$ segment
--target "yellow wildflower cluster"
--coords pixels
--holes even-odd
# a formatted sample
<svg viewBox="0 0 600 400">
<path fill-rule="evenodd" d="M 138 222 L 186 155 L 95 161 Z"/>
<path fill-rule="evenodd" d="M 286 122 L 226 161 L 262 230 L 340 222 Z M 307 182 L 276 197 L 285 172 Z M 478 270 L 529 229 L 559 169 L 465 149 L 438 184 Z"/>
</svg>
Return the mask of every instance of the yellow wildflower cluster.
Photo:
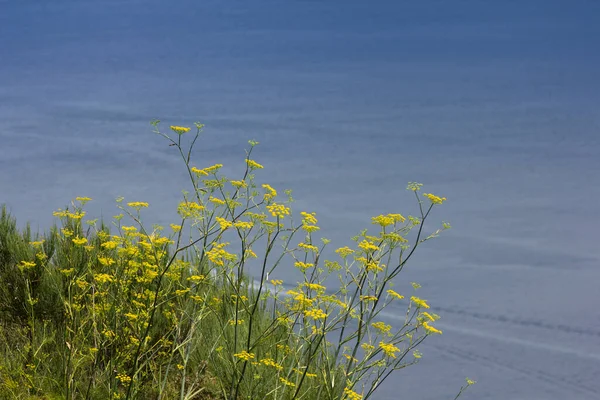
<svg viewBox="0 0 600 400">
<path fill-rule="evenodd" d="M 230 180 L 231 185 L 236 188 L 243 188 L 247 187 L 247 183 L 245 181 L 241 180 Z"/>
<path fill-rule="evenodd" d="M 302 310 L 312 305 L 313 301 L 313 299 L 308 298 L 304 293 L 295 291 L 294 290 L 290 290 L 286 293 L 291 296 L 294 301 L 295 301 L 297 306 L 295 309 L 298 310 L 298 309 Z"/>
<path fill-rule="evenodd" d="M 294 266 L 304 272 L 305 271 L 310 268 L 314 267 L 314 264 L 312 263 L 307 263 L 298 261 L 294 263 Z"/>
<path fill-rule="evenodd" d="M 310 290 L 314 290 L 318 292 L 325 292 L 326 288 L 325 286 L 319 284 L 306 282 L 303 285 Z"/>
<path fill-rule="evenodd" d="M 318 221 L 316 217 L 316 213 L 301 212 L 300 214 L 302 215 L 303 219 L 303 224 L 309 224 L 313 225 L 317 224 Z"/>
<path fill-rule="evenodd" d="M 382 341 L 382 342 L 379 343 L 379 346 L 386 355 L 387 356 L 392 358 L 396 358 L 396 353 L 400 351 L 400 349 L 394 345 L 390 343 L 386 343 Z"/>
<path fill-rule="evenodd" d="M 103 283 L 110 282 L 114 281 L 114 278 L 110 275 L 103 273 L 98 274 L 94 275 L 94 280 L 99 283 Z"/>
<path fill-rule="evenodd" d="M 360 248 L 364 251 L 367 252 L 373 252 L 379 250 L 379 247 L 377 246 L 373 243 L 366 240 L 364 240 L 357 246 Z"/>
<path fill-rule="evenodd" d="M 209 197 L 209 201 L 218 206 L 226 204 L 226 202 L 224 200 L 211 196 Z"/>
<path fill-rule="evenodd" d="M 195 202 L 187 201 L 179 203 L 177 211 L 181 217 L 186 218 L 191 217 L 195 217 L 199 216 L 199 212 L 203 210 L 205 207 Z"/>
<path fill-rule="evenodd" d="M 269 366 L 274 368 L 280 371 L 283 370 L 284 367 L 276 362 L 271 358 L 265 358 L 260 360 L 260 363 L 266 366 Z"/>
<path fill-rule="evenodd" d="M 72 241 L 75 245 L 83 245 L 87 243 L 87 238 L 83 237 L 79 237 L 77 238 L 73 238 Z"/>
<path fill-rule="evenodd" d="M 131 377 L 125 374 L 117 374 L 116 377 L 116 379 L 120 381 L 121 383 L 126 384 L 130 382 L 131 381 Z"/>
<path fill-rule="evenodd" d="M 233 223 L 221 217 L 217 217 L 215 218 L 220 227 L 221 230 L 225 230 L 234 225 L 233 224 Z"/>
<path fill-rule="evenodd" d="M 444 198 L 446 197 L 439 197 L 435 195 L 427 193 L 423 193 L 423 196 L 427 198 L 434 204 L 441 204 L 448 199 Z"/>
<path fill-rule="evenodd" d="M 220 266 L 224 266 L 224 260 L 231 261 L 236 261 L 237 257 L 235 254 L 231 254 L 224 250 L 224 247 L 230 243 L 219 243 L 214 245 L 212 249 L 206 252 L 208 259 L 215 264 Z"/>
<path fill-rule="evenodd" d="M 247 361 L 248 361 L 255 358 L 255 356 L 253 353 L 249 353 L 245 350 L 244 350 L 239 353 L 234 354 L 234 357 Z"/>
<path fill-rule="evenodd" d="M 266 192 L 264 196 L 265 201 L 269 201 L 277 196 L 277 191 L 268 184 L 264 184 L 263 183 L 262 188 L 264 188 Z"/>
<path fill-rule="evenodd" d="M 138 209 L 145 208 L 149 207 L 149 203 L 145 202 L 130 202 L 126 204 L 131 208 Z"/>
<path fill-rule="evenodd" d="M 388 334 L 392 328 L 391 325 L 388 325 L 381 321 L 380 321 L 370 324 L 381 333 L 384 334 Z"/>
<path fill-rule="evenodd" d="M 426 321 L 422 323 L 423 327 L 426 331 L 428 333 L 442 334 L 442 331 L 430 325 L 429 326 L 429 321 Z"/>
<path fill-rule="evenodd" d="M 233 224 L 236 228 L 241 229 L 247 229 L 247 230 L 251 229 L 254 225 L 254 223 L 253 222 L 243 221 L 238 221 Z"/>
<path fill-rule="evenodd" d="M 383 227 L 384 227 L 395 224 L 397 222 L 405 222 L 406 219 L 400 214 L 389 214 L 385 215 L 381 215 L 374 217 L 372 217 L 372 222 L 373 224 L 377 224 Z"/>
<path fill-rule="evenodd" d="M 290 387 L 294 387 L 296 386 L 295 383 L 292 382 L 282 377 L 279 377 L 280 381 L 285 385 Z"/>
<path fill-rule="evenodd" d="M 311 244 L 307 244 L 302 242 L 298 244 L 298 247 L 308 252 L 309 251 L 316 252 L 314 253 L 318 252 L 318 248 L 315 246 Z"/>
<path fill-rule="evenodd" d="M 354 250 L 350 249 L 349 247 L 345 246 L 346 247 L 339 248 L 335 251 L 340 257 L 345 258 L 350 255 L 354 253 Z"/>
<path fill-rule="evenodd" d="M 21 261 L 19 265 L 19 269 L 24 270 L 26 270 L 32 268 L 36 266 L 36 263 L 27 261 Z"/>
<path fill-rule="evenodd" d="M 426 300 L 424 300 L 414 296 L 412 296 L 410 300 L 418 306 L 416 307 L 428 309 L 431 307 L 427 304 Z"/>
<path fill-rule="evenodd" d="M 395 292 L 394 290 L 390 289 L 391 290 L 387 290 L 387 294 L 391 296 L 391 297 L 399 300 L 404 299 L 404 296 L 399 294 L 400 293 Z"/>
<path fill-rule="evenodd" d="M 266 206 L 267 210 L 270 212 L 273 217 L 284 218 L 285 216 L 290 214 L 290 209 L 284 205 L 283 204 L 273 203 L 273 204 Z"/>
<path fill-rule="evenodd" d="M 347 387 L 344 390 L 344 394 L 348 400 L 362 400 L 363 396 Z"/>
<path fill-rule="evenodd" d="M 379 299 L 375 296 L 371 295 L 361 295 L 360 298 L 360 300 L 364 302 L 376 301 Z"/>
<path fill-rule="evenodd" d="M 317 320 L 325 319 L 327 317 L 327 313 L 320 309 L 312 309 L 304 311 L 304 315 L 309 318 L 311 318 Z"/>
<path fill-rule="evenodd" d="M 68 218 L 76 220 L 81 220 L 86 214 L 84 211 L 78 210 L 75 212 L 71 212 L 67 210 L 63 210 L 59 209 L 58 211 L 53 212 L 53 216 L 61 218 Z"/>
<path fill-rule="evenodd" d="M 170 129 L 177 133 L 178 134 L 182 134 L 190 131 L 191 128 L 187 127 L 177 126 L 170 126 Z"/>
<path fill-rule="evenodd" d="M 263 169 L 264 167 L 260 164 L 255 161 L 250 159 L 246 159 L 246 162 L 249 168 L 252 169 Z"/>
</svg>

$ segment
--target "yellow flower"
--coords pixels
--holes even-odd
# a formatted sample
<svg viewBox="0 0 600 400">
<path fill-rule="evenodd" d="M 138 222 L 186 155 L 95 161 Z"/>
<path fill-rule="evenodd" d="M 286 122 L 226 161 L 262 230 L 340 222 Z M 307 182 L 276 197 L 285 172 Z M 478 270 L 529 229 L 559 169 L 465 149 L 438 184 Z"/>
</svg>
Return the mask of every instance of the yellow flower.
<svg viewBox="0 0 600 400">
<path fill-rule="evenodd" d="M 297 246 L 306 251 L 318 252 L 318 248 L 316 246 L 309 244 L 307 244 L 302 242 L 298 244 L 299 245 Z"/>
<path fill-rule="evenodd" d="M 198 283 L 204 280 L 205 278 L 205 276 L 203 275 L 193 275 L 189 277 L 188 276 L 187 280 L 192 282 L 194 283 Z"/>
<path fill-rule="evenodd" d="M 233 224 L 232 222 L 225 219 L 221 217 L 216 217 L 216 221 L 219 223 L 220 227 L 221 230 L 225 230 L 232 226 Z"/>
<path fill-rule="evenodd" d="M 423 184 L 415 182 L 409 182 L 407 188 L 409 190 L 415 191 L 415 192 L 420 190 L 423 185 Z"/>
<path fill-rule="evenodd" d="M 231 185 L 237 188 L 243 188 L 247 187 L 247 185 L 245 181 L 241 180 L 240 181 L 236 180 L 230 180 Z"/>
<path fill-rule="evenodd" d="M 472 385 L 476 384 L 477 382 L 473 380 L 472 380 L 467 377 L 466 380 L 467 385 L 471 386 Z"/>
<path fill-rule="evenodd" d="M 315 225 L 311 225 L 303 224 L 302 227 L 302 229 L 309 233 L 314 232 L 320 230 L 320 228 L 319 227 Z"/>
<path fill-rule="evenodd" d="M 372 345 L 368 343 L 364 343 L 360 346 L 367 352 L 371 352 L 370 351 L 374 350 L 375 347 Z"/>
<path fill-rule="evenodd" d="M 184 201 L 184 202 L 179 203 L 177 213 L 178 211 L 179 215 L 185 218 L 198 216 L 200 211 L 204 210 L 204 206 L 197 203 L 188 201 Z"/>
<path fill-rule="evenodd" d="M 326 289 L 326 287 L 322 285 L 319 284 L 306 282 L 304 285 L 306 287 L 310 290 L 314 290 L 318 292 L 324 292 Z"/>
<path fill-rule="evenodd" d="M 348 400 L 362 400 L 363 396 L 355 392 L 349 388 L 344 388 L 344 394 Z"/>
<path fill-rule="evenodd" d="M 138 315 L 137 314 L 127 313 L 123 315 L 125 316 L 125 317 L 132 321 L 134 321 L 138 319 Z"/>
<path fill-rule="evenodd" d="M 244 350 L 239 353 L 234 354 L 234 357 L 247 361 L 248 361 L 255 358 L 255 356 L 253 353 L 249 353 L 245 350 Z"/>
<path fill-rule="evenodd" d="M 249 168 L 252 169 L 263 169 L 264 167 L 260 164 L 256 162 L 255 161 L 250 159 L 246 159 L 246 162 Z"/>
<path fill-rule="evenodd" d="M 103 243 L 102 243 L 101 247 L 102 247 L 108 250 L 117 248 L 118 247 L 118 243 L 116 241 L 110 240 L 112 241 L 107 241 Z"/>
<path fill-rule="evenodd" d="M 283 284 L 283 280 L 278 280 L 274 279 L 270 281 L 274 286 L 282 285 Z"/>
<path fill-rule="evenodd" d="M 246 258 L 257 258 L 257 256 L 255 252 L 252 250 L 253 249 L 247 248 L 244 254 Z"/>
<path fill-rule="evenodd" d="M 221 164 L 215 164 L 211 166 L 204 169 L 205 172 L 209 174 L 213 174 L 217 172 L 219 169 L 223 167 L 223 165 Z"/>
<path fill-rule="evenodd" d="M 132 233 L 137 231 L 137 228 L 134 226 L 122 226 L 121 230 L 122 229 L 125 233 Z"/>
<path fill-rule="evenodd" d="M 182 134 L 190 131 L 191 128 L 187 127 L 177 126 L 170 126 L 170 129 L 177 133 L 178 134 Z"/>
<path fill-rule="evenodd" d="M 39 246 L 44 245 L 42 244 L 46 241 L 42 239 L 43 240 L 38 241 L 34 241 L 30 242 L 30 245 L 35 246 Z"/>
<path fill-rule="evenodd" d="M 423 196 L 429 199 L 432 203 L 433 204 L 441 204 L 448 199 L 444 198 L 446 197 L 439 197 L 435 195 L 426 193 L 423 193 Z"/>
<path fill-rule="evenodd" d="M 392 358 L 396 358 L 396 354 L 395 353 L 400 351 L 400 349 L 392 344 L 388 343 L 381 342 L 380 341 L 379 346 L 387 356 Z"/>
<path fill-rule="evenodd" d="M 111 259 L 113 258 L 100 256 L 99 255 L 98 260 L 103 266 L 109 266 L 115 263 L 115 260 Z"/>
<path fill-rule="evenodd" d="M 308 310 L 304 311 L 304 315 L 309 318 L 311 318 L 317 320 L 326 319 L 327 315 L 323 310 L 319 309 L 310 309 L 312 310 Z"/>
<path fill-rule="evenodd" d="M 282 383 L 287 386 L 293 387 L 297 386 L 294 383 L 282 377 L 279 378 Z"/>
<path fill-rule="evenodd" d="M 74 200 L 81 202 L 82 204 L 82 205 L 92 200 L 91 198 L 87 197 L 76 197 L 76 199 Z"/>
<path fill-rule="evenodd" d="M 250 229 L 254 226 L 253 222 L 239 221 L 233 224 L 236 228 L 241 229 Z"/>
<path fill-rule="evenodd" d="M 442 331 L 434 327 L 429 325 L 429 321 L 427 321 L 423 323 L 423 326 L 427 333 L 443 334 L 442 333 Z"/>
<path fill-rule="evenodd" d="M 317 224 L 318 221 L 316 217 L 315 218 L 316 213 L 301 212 L 300 214 L 304 217 L 303 222 L 305 224 L 309 224 L 313 225 Z"/>
<path fill-rule="evenodd" d="M 418 350 L 414 350 L 413 353 L 412 352 L 414 358 L 419 359 L 422 357 L 422 353 Z"/>
<path fill-rule="evenodd" d="M 385 333 L 385 334 L 389 333 L 392 327 L 390 326 L 392 325 L 388 325 L 381 321 L 377 322 L 370 324 L 375 328 L 381 333 Z"/>
<path fill-rule="evenodd" d="M 372 301 L 376 301 L 379 299 L 375 296 L 369 295 L 361 295 L 360 298 L 360 300 L 366 302 Z"/>
<path fill-rule="evenodd" d="M 284 218 L 285 216 L 290 214 L 290 209 L 284 205 L 283 204 L 273 203 L 273 204 L 266 206 L 267 210 L 271 213 L 273 217 Z"/>
<path fill-rule="evenodd" d="M 372 217 L 372 222 L 373 224 L 377 224 L 383 227 L 389 226 L 394 224 L 394 219 L 390 217 L 382 215 L 380 215 L 376 217 Z"/>
<path fill-rule="evenodd" d="M 358 246 L 366 252 L 371 252 L 379 250 L 379 247 L 372 243 L 366 240 L 363 240 Z"/>
<path fill-rule="evenodd" d="M 61 231 L 65 237 L 69 237 L 73 235 L 74 234 L 73 231 L 67 228 L 63 228 L 62 230 L 61 228 Z"/>
<path fill-rule="evenodd" d="M 116 379 L 120 381 L 124 384 L 128 383 L 131 381 L 131 377 L 127 376 L 129 375 L 121 374 L 117 374 L 116 377 Z"/>
<path fill-rule="evenodd" d="M 32 268 L 36 266 L 36 263 L 27 261 L 21 261 L 19 267 L 22 270 L 24 270 Z"/>
<path fill-rule="evenodd" d="M 147 202 L 131 202 L 127 203 L 128 206 L 137 209 L 145 208 L 149 207 L 149 204 Z"/>
<path fill-rule="evenodd" d="M 216 205 L 223 205 L 227 203 L 224 200 L 210 196 L 209 199 L 209 201 Z"/>
<path fill-rule="evenodd" d="M 195 167 L 192 167 L 191 170 L 191 172 L 195 173 L 196 175 L 203 176 L 208 176 L 208 172 L 207 172 L 203 169 L 199 169 Z"/>
<path fill-rule="evenodd" d="M 98 274 L 94 275 L 94 279 L 99 283 L 102 283 L 111 282 L 114 280 L 112 276 L 108 275 L 109 274 L 101 273 L 103 274 Z"/>
<path fill-rule="evenodd" d="M 314 267 L 314 264 L 310 263 L 306 263 L 298 261 L 298 262 L 293 263 L 295 264 L 293 265 L 303 271 L 307 270 L 306 269 Z"/>
<path fill-rule="evenodd" d="M 277 191 L 269 185 L 267 184 L 263 184 L 262 186 L 266 191 L 268 193 L 265 193 L 264 198 L 267 202 L 268 201 L 272 199 L 277 196 Z"/>
<path fill-rule="evenodd" d="M 405 243 L 409 241 L 408 240 L 399 234 L 395 232 L 389 232 L 391 233 L 386 233 L 382 235 L 383 238 L 388 240 L 391 242 Z"/>
<path fill-rule="evenodd" d="M 427 320 L 431 321 L 435 321 L 436 319 L 436 318 L 427 312 L 423 312 L 422 314 L 421 312 L 421 316 L 425 317 Z"/>
<path fill-rule="evenodd" d="M 260 359 L 260 363 L 267 366 L 273 367 L 278 370 L 283 370 L 284 367 L 281 365 L 275 362 L 273 359 L 270 358 Z"/>
<path fill-rule="evenodd" d="M 224 266 L 224 260 L 233 261 L 237 260 L 237 255 L 226 252 L 223 248 L 230 243 L 220 243 L 214 245 L 212 249 L 206 252 L 206 254 L 210 261 L 220 266 Z"/>
<path fill-rule="evenodd" d="M 177 233 L 178 232 L 182 229 L 182 225 L 170 224 L 170 226 L 173 231 Z"/>
<path fill-rule="evenodd" d="M 355 252 L 351 249 L 349 247 L 345 246 L 346 247 L 339 248 L 335 251 L 340 257 L 345 258 Z"/>
<path fill-rule="evenodd" d="M 72 241 L 75 245 L 83 245 L 87 243 L 87 238 L 83 237 L 79 238 L 73 238 Z"/>
<path fill-rule="evenodd" d="M 405 296 L 401 295 L 393 290 L 389 289 L 391 290 L 387 290 L 388 295 L 399 300 L 403 299 L 404 297 Z"/>
<path fill-rule="evenodd" d="M 417 305 L 417 307 L 428 309 L 431 307 L 427 304 L 426 300 L 424 300 L 414 296 L 412 296 L 411 299 L 411 301 Z"/>
</svg>

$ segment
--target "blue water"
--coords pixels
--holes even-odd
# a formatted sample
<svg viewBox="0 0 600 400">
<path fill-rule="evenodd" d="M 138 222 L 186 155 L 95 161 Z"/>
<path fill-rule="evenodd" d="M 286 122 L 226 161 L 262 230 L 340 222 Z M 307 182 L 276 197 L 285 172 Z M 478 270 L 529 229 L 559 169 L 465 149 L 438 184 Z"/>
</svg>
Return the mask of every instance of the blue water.
<svg viewBox="0 0 600 400">
<path fill-rule="evenodd" d="M 150 132 L 149 119 L 160 118 L 165 126 L 203 121 L 208 127 L 196 157 L 199 166 L 221 161 L 230 175 L 240 171 L 248 138 L 260 141 L 255 158 L 267 167 L 259 178 L 279 189 L 293 188 L 297 210 L 317 211 L 323 235 L 340 245 L 370 223 L 370 216 L 388 212 L 416 213 L 411 196 L 404 189 L 408 181 L 423 181 L 427 190 L 450 199 L 431 218 L 451 222 L 454 228 L 442 237 L 427 243 L 399 279 L 399 288 L 414 280 L 423 284 L 420 293 L 442 317 L 439 325 L 445 333 L 423 346 L 423 362 L 399 373 L 382 387 L 376 398 L 452 399 L 466 375 L 478 381 L 465 399 L 600 399 L 600 252 L 597 242 L 600 189 L 600 2 L 590 1 L 322 1 L 20 1 L 0 1 L 0 198 L 19 219 L 42 229 L 52 224 L 51 212 L 81 194 L 95 198 L 89 211 L 108 217 L 116 213 L 114 197 L 150 201 L 155 222 L 169 223 L 186 178 L 172 149 Z M 394 310 L 385 317 L 394 322 Z"/>
</svg>

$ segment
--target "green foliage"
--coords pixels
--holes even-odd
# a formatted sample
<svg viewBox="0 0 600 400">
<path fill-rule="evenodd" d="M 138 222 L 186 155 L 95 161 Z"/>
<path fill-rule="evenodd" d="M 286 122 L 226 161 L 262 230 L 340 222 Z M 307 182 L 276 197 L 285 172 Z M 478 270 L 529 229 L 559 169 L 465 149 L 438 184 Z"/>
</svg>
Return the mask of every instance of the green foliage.
<svg viewBox="0 0 600 400">
<path fill-rule="evenodd" d="M 183 144 L 191 128 L 171 126 L 175 139 L 159 130 L 159 121 L 153 121 L 155 132 L 165 138 L 183 160 L 191 185 L 177 208 L 180 220 L 166 229 L 157 225 L 150 230 L 141 221 L 148 202 L 116 200 L 120 212 L 109 225 L 95 220 L 84 221 L 87 197 L 77 197 L 69 206 L 54 213 L 61 223 L 42 236 L 33 236 L 29 226 L 19 232 L 14 218 L 3 207 L 0 219 L 0 383 L 0 398 L 41 399 L 326 399 L 368 399 L 391 373 L 416 363 L 422 357 L 417 348 L 425 338 L 442 332 L 432 325 L 440 317 L 429 311 L 429 303 L 413 294 L 407 297 L 391 289 L 395 277 L 400 273 L 420 243 L 438 236 L 449 224 L 425 237 L 424 224 L 432 209 L 447 199 L 430 194 L 420 195 L 421 184 L 409 184 L 417 200 L 419 216 L 388 214 L 371 218 L 378 230 L 374 235 L 365 230 L 355 237 L 356 246 L 336 249 L 336 259 L 326 261 L 322 255 L 330 240 L 315 237 L 320 228 L 315 213 L 301 212 L 297 223 L 290 207 L 291 195 L 282 201 L 273 186 L 255 183 L 255 174 L 264 167 L 249 157 L 258 142 L 251 141 L 240 179 L 228 179 L 220 174 L 221 164 L 198 169 L 191 164 L 191 153 L 204 125 L 198 123 L 186 149 Z M 397 330 L 380 319 L 381 312 L 394 301 L 407 307 L 404 323 Z M 282 265 L 300 270 L 303 279 L 284 288 L 283 281 L 274 278 Z M 326 288 L 332 277 L 340 282 L 338 288 Z M 248 278 L 249 267 L 259 272 L 252 281 Z"/>
</svg>

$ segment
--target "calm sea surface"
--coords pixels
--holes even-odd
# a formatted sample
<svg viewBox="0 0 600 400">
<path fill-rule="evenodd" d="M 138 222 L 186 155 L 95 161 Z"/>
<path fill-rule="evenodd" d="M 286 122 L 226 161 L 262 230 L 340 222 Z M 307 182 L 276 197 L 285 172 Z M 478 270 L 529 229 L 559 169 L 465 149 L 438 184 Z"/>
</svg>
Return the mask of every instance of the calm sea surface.
<svg viewBox="0 0 600 400">
<path fill-rule="evenodd" d="M 297 210 L 317 211 L 323 235 L 339 246 L 371 222 L 369 217 L 387 212 L 417 213 L 412 196 L 405 189 L 407 181 L 423 181 L 426 190 L 450 199 L 432 215 L 432 221 L 450 221 L 454 229 L 424 246 L 397 281 L 401 289 L 413 280 L 422 283 L 420 293 L 442 317 L 439 326 L 445 332 L 423 346 L 423 362 L 397 374 L 382 387 L 377 399 L 452 399 L 467 375 L 478 382 L 465 399 L 600 399 L 600 247 L 598 243 L 600 174 L 600 2 L 590 1 L 267 1 L 10 1 L 0 1 L 0 203 L 6 203 L 22 224 L 28 221 L 41 230 L 53 223 L 51 213 L 76 196 L 91 196 L 90 213 L 109 217 L 115 214 L 114 197 L 150 201 L 152 222 L 171 223 L 181 190 L 187 188 L 185 175 L 172 148 L 151 132 L 150 119 L 161 118 L 165 126 L 203 121 L 208 127 L 194 159 L 202 166 L 221 161 L 232 176 L 240 171 L 248 138 L 261 142 L 254 157 L 267 168 L 257 178 L 279 189 L 293 189 Z M 397 309 L 385 317 L 394 324 L 403 310 Z M 291 282 L 296 277 L 282 270 L 281 277 Z"/>
</svg>

